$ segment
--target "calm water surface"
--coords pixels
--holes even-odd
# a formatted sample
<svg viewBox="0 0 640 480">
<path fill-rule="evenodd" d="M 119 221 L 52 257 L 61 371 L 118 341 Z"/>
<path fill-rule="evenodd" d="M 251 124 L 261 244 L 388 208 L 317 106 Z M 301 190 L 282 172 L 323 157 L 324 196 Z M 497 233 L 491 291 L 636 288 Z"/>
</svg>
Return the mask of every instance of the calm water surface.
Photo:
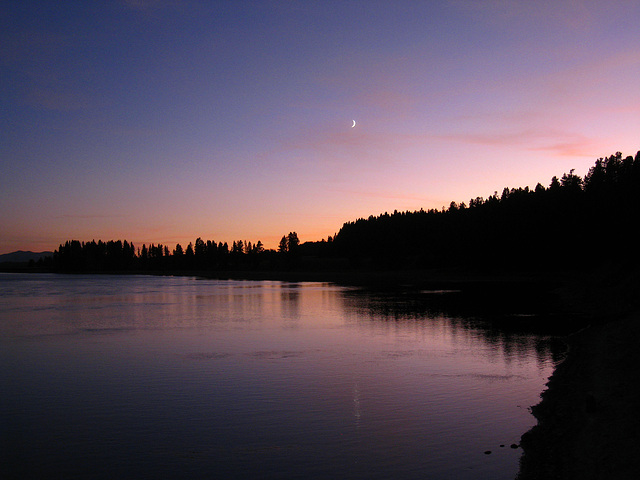
<svg viewBox="0 0 640 480">
<path fill-rule="evenodd" d="M 507 334 L 490 330 L 482 320 L 452 316 L 430 307 L 430 299 L 456 294 L 421 292 L 419 302 L 321 283 L 219 281 L 177 277 L 28 275 L 0 274 L 0 477 L 33 478 L 181 478 L 514 479 L 522 451 L 508 447 L 536 422 L 527 408 L 536 403 L 555 364 L 547 339 L 529 334 Z"/>
</svg>

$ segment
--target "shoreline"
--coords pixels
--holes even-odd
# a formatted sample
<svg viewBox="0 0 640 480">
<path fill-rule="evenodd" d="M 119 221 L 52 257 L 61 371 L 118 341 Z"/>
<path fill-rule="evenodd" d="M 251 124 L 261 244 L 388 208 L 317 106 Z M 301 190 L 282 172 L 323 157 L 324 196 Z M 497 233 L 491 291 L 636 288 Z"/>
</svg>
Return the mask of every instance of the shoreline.
<svg viewBox="0 0 640 480">
<path fill-rule="evenodd" d="M 524 452 L 517 480 L 560 479 L 636 479 L 640 468 L 640 462 L 636 461 L 637 443 L 640 438 L 640 415 L 637 410 L 640 400 L 636 381 L 640 376 L 640 312 L 636 296 L 639 284 L 637 274 L 631 273 L 610 283 L 605 276 L 595 283 L 592 279 L 582 285 L 574 286 L 567 298 L 568 303 L 580 302 L 591 317 L 590 325 L 568 336 L 569 349 L 564 361 L 556 367 L 542 395 L 542 401 L 531 409 L 539 423 L 522 436 L 521 443 Z"/>
<path fill-rule="evenodd" d="M 555 370 L 540 403 L 532 408 L 532 413 L 538 420 L 538 424 L 522 436 L 521 443 L 524 453 L 518 480 L 550 479 L 616 479 L 637 478 L 640 465 L 636 458 L 640 427 L 640 417 L 636 409 L 640 402 L 640 395 L 633 379 L 639 377 L 640 351 L 637 346 L 640 339 L 640 313 L 635 313 L 621 319 L 588 327 L 570 336 L 567 357 Z"/>
</svg>

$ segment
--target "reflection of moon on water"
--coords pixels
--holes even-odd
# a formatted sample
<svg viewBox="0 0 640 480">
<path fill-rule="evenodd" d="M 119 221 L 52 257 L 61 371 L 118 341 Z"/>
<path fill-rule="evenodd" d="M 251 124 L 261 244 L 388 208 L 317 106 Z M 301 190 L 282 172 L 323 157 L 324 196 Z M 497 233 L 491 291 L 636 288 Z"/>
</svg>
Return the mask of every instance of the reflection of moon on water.
<svg viewBox="0 0 640 480">
<path fill-rule="evenodd" d="M 356 124 L 356 121 L 355 120 L 351 120 L 353 121 L 353 124 L 351 128 L 354 128 Z"/>
<path fill-rule="evenodd" d="M 353 399 L 354 417 L 356 421 L 356 425 L 359 426 L 359 421 L 361 416 L 360 405 L 360 392 L 358 383 L 355 383 L 353 387 Z"/>
</svg>

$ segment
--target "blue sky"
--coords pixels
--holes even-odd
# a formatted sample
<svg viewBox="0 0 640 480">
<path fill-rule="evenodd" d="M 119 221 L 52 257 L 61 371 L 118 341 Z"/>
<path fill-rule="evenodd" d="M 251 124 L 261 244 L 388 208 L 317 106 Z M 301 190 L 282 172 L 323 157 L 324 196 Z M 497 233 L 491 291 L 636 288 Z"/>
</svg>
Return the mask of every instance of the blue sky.
<svg viewBox="0 0 640 480">
<path fill-rule="evenodd" d="M 261 240 L 270 248 L 288 231 L 297 231 L 302 241 L 322 239 L 338 231 L 343 222 L 388 211 L 436 208 L 514 187 L 543 183 L 573 168 L 582 176 L 597 158 L 619 151 L 626 155 L 640 150 L 640 40 L 637 33 L 640 4 L 630 1 L 425 1 L 421 2 L 329 1 L 244 2 L 116 0 L 107 2 L 4 2 L 0 10 L 0 173 L 4 183 L 0 195 L 0 254 L 19 249 L 48 250 L 69 239 L 127 239 L 136 243 L 186 244 L 199 236 L 218 241 Z"/>
</svg>

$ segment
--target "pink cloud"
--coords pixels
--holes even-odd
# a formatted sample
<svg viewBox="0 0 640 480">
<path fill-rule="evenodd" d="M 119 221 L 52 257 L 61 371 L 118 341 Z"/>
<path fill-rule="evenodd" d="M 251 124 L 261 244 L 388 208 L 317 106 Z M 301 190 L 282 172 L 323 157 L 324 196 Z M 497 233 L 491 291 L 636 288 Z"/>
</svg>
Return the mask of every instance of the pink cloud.
<svg viewBox="0 0 640 480">
<path fill-rule="evenodd" d="M 357 151 L 374 151 L 380 153 L 399 150 L 420 144 L 433 137 L 431 135 L 407 134 L 393 132 L 375 131 L 359 124 L 352 128 L 345 123 L 345 127 L 341 129 L 309 130 L 300 132 L 281 143 L 280 148 L 284 150 L 297 150 L 333 153 L 344 151 L 352 152 Z"/>
<path fill-rule="evenodd" d="M 597 142 L 581 134 L 551 129 L 523 129 L 503 132 L 483 133 L 456 133 L 437 136 L 442 140 L 454 142 L 459 142 L 489 146 L 502 147 L 516 147 L 531 151 L 544 151 L 563 156 L 579 156 L 592 155 Z"/>
<path fill-rule="evenodd" d="M 440 202 L 440 198 L 421 195 L 416 195 L 396 192 L 375 190 L 365 190 L 343 189 L 338 189 L 334 188 L 329 190 L 338 193 L 364 197 L 369 197 L 377 199 L 400 200 L 414 202 L 419 202 L 422 204 L 434 204 Z"/>
</svg>

